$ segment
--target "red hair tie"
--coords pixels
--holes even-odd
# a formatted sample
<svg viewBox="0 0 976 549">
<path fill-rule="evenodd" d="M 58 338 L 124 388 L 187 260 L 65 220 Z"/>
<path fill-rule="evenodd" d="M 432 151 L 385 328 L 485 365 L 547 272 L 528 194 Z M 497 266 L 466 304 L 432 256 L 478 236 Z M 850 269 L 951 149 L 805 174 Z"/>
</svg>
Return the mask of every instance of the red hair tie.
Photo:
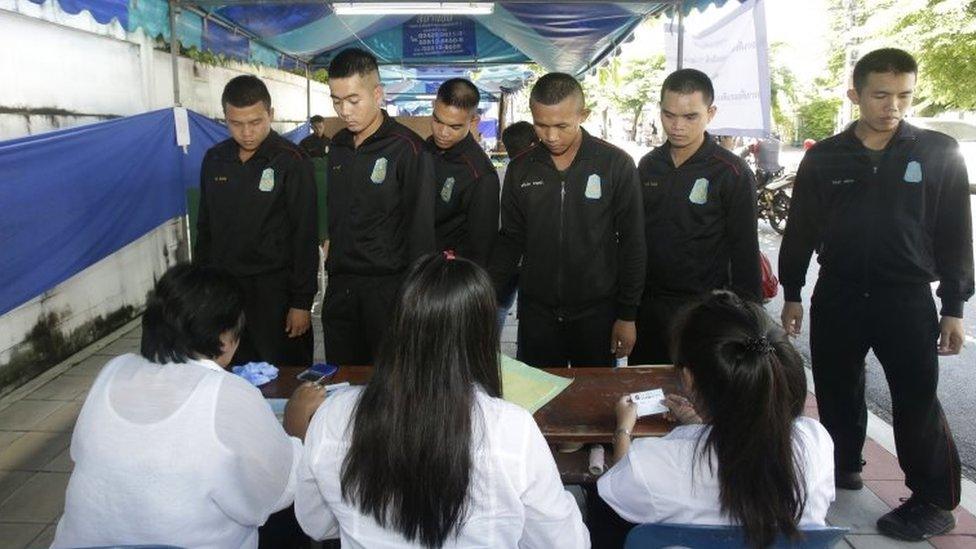
<svg viewBox="0 0 976 549">
<path fill-rule="evenodd" d="M 455 252 L 452 250 L 444 250 L 443 253 L 444 257 L 448 260 L 455 260 L 456 258 Z"/>
</svg>

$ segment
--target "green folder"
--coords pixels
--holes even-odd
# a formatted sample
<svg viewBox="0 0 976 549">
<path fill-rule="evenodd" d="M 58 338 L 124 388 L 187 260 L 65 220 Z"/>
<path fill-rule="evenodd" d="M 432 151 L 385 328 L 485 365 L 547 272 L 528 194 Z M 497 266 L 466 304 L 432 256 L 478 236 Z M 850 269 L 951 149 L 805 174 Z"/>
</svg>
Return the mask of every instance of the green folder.
<svg viewBox="0 0 976 549">
<path fill-rule="evenodd" d="M 534 413 L 556 397 L 572 383 L 573 379 L 550 374 L 540 369 L 529 366 L 503 354 L 500 358 L 503 399 L 527 409 L 530 413 Z"/>
</svg>

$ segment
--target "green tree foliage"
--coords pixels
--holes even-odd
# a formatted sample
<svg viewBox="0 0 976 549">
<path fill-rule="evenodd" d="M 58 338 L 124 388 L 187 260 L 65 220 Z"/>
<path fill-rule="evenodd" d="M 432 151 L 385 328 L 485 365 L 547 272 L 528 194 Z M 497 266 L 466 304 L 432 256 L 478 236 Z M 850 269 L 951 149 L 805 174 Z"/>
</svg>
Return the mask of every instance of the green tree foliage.
<svg viewBox="0 0 976 549">
<path fill-rule="evenodd" d="M 770 64 L 771 108 L 774 126 L 785 140 L 792 140 L 797 132 L 794 124 L 794 110 L 799 103 L 800 90 L 795 73 L 787 66 L 777 61 L 777 52 L 783 48 L 783 43 L 775 43 L 770 46 Z"/>
<path fill-rule="evenodd" d="M 625 72 L 622 78 L 621 86 L 613 91 L 612 97 L 615 104 L 621 112 L 629 113 L 633 116 L 630 134 L 631 141 L 635 141 L 642 111 L 646 105 L 658 101 L 660 90 L 664 77 L 665 60 L 663 54 L 652 57 L 629 61 L 625 65 Z"/>
<path fill-rule="evenodd" d="M 976 0 L 928 0 L 921 2 L 897 3 L 893 4 L 909 11 L 901 15 L 889 33 L 892 42 L 914 54 L 919 62 L 920 70 L 917 92 L 918 99 L 942 109 L 976 110 L 976 15 Z"/>
<path fill-rule="evenodd" d="M 586 106 L 591 111 L 591 116 L 595 115 L 601 118 L 602 139 L 608 139 L 607 131 L 609 126 L 609 112 L 613 107 L 612 94 L 614 89 L 620 86 L 622 80 L 620 67 L 621 63 L 619 57 L 614 57 L 597 69 L 596 73 L 584 79 L 582 83 L 586 99 Z"/>
<path fill-rule="evenodd" d="M 841 104 L 841 98 L 820 98 L 810 100 L 798 108 L 798 136 L 800 140 L 811 138 L 817 140 L 821 140 L 834 134 L 836 117 Z"/>
<path fill-rule="evenodd" d="M 604 133 L 612 110 L 633 117 L 629 134 L 631 140 L 635 140 L 640 121 L 641 114 L 645 106 L 657 102 L 664 76 L 665 62 L 663 55 L 622 61 L 617 56 L 598 69 L 596 74 L 585 80 L 583 85 L 587 95 L 587 105 L 590 110 L 602 117 Z"/>
</svg>

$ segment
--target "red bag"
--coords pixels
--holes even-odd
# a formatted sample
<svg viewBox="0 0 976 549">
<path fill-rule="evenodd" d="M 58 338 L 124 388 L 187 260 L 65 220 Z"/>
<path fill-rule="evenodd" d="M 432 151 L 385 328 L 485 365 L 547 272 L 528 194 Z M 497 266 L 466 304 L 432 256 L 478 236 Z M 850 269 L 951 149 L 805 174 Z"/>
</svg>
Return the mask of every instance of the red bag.
<svg viewBox="0 0 976 549">
<path fill-rule="evenodd" d="M 761 250 L 759 254 L 759 259 L 761 271 L 761 287 L 764 300 L 768 300 L 774 298 L 778 293 L 779 281 L 775 274 L 768 258 Z"/>
</svg>

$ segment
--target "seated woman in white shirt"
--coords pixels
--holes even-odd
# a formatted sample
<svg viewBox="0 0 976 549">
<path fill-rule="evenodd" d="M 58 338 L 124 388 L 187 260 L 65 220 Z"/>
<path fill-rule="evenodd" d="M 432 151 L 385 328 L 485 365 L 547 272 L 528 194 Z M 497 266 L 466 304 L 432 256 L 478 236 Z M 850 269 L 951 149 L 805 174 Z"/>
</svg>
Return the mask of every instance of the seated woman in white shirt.
<svg viewBox="0 0 976 549">
<path fill-rule="evenodd" d="M 150 293 L 142 322 L 141 355 L 129 354 L 112 359 L 100 372 L 86 399 L 75 427 L 69 451 L 75 466 L 67 488 L 65 508 L 56 531 L 53 548 L 131 544 L 161 544 L 198 548 L 258 547 L 258 529 L 272 513 L 292 504 L 302 441 L 287 435 L 258 390 L 246 381 L 224 370 L 234 353 L 244 323 L 242 294 L 232 276 L 211 268 L 181 264 L 168 270 Z M 304 431 L 324 392 L 303 386 L 285 412 L 295 430 Z"/>
<path fill-rule="evenodd" d="M 727 291 L 713 292 L 686 311 L 676 323 L 671 355 L 688 399 L 669 394 L 664 402 L 680 425 L 665 437 L 631 440 L 630 433 L 637 420 L 635 406 L 625 396 L 617 405 L 618 426 L 614 449 L 615 465 L 597 481 L 600 496 L 624 519 L 633 523 L 674 523 L 742 526 L 748 542 L 756 546 L 768 546 L 777 536 L 796 537 L 800 527 L 824 526 L 827 510 L 834 497 L 832 438 L 816 420 L 802 416 L 807 390 L 802 360 L 780 327 L 773 322 L 759 305 L 744 301 Z"/>
<path fill-rule="evenodd" d="M 332 392 L 315 415 L 307 432 L 304 463 L 296 492 L 295 513 L 304 531 L 314 539 L 341 537 L 342 548 L 460 547 L 471 548 L 557 547 L 568 548 L 589 547 L 588 535 L 575 500 L 563 488 L 552 454 L 529 412 L 501 399 L 495 295 L 487 274 L 473 263 L 447 252 L 419 258 L 406 276 L 369 385 Z"/>
</svg>

